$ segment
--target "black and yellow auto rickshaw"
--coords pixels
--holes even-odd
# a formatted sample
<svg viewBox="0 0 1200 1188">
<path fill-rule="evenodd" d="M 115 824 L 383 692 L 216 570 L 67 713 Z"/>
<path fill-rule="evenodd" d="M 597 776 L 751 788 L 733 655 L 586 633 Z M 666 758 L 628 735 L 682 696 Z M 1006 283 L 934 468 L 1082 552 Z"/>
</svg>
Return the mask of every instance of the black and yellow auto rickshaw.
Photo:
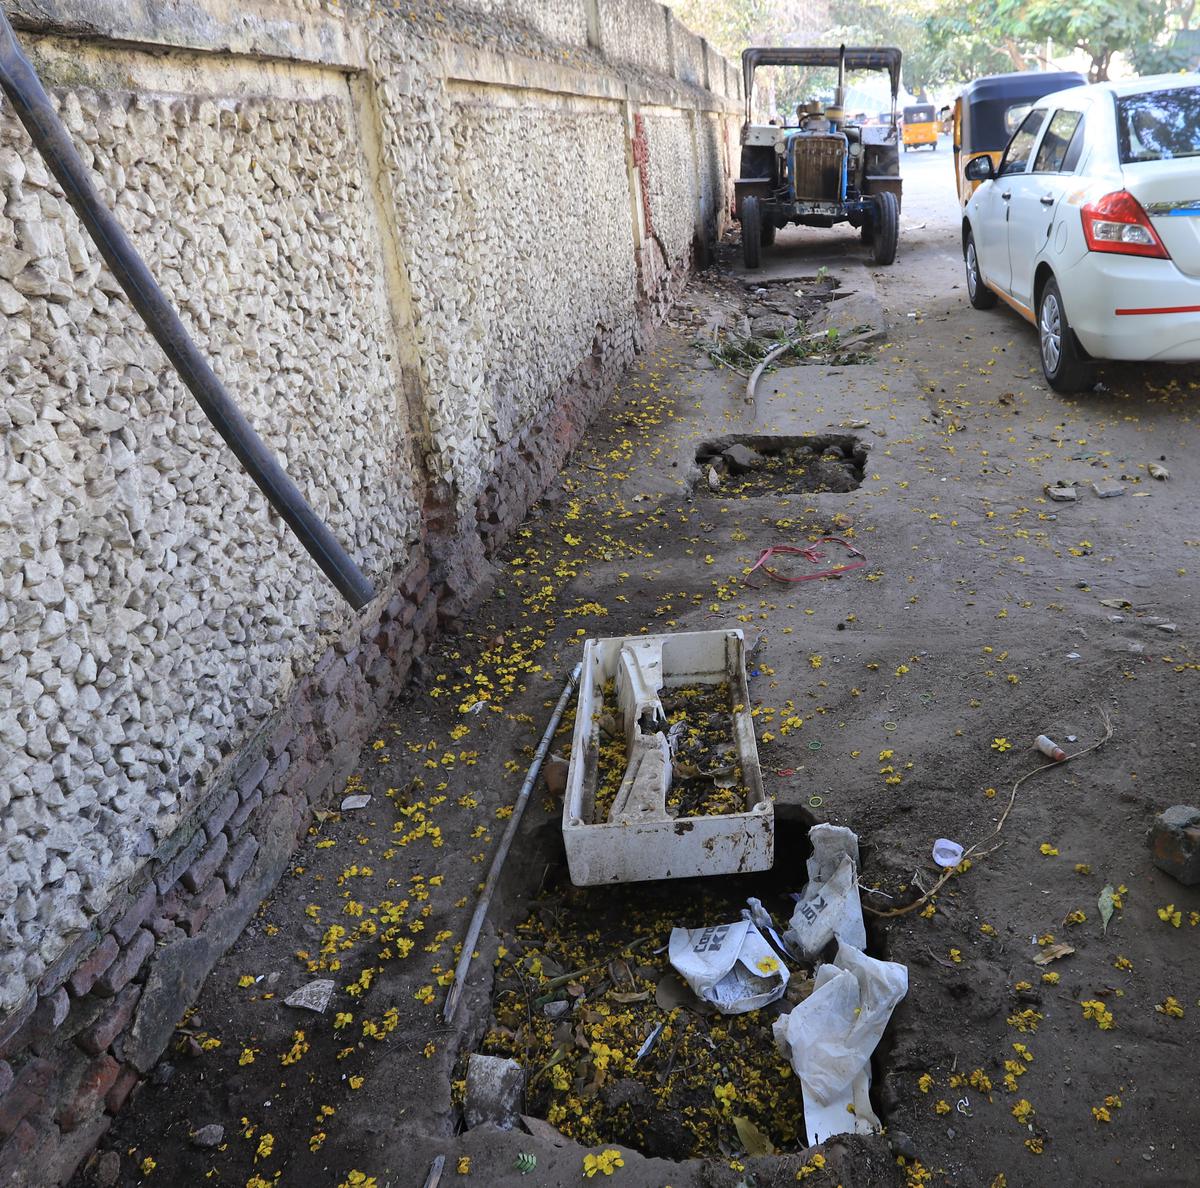
<svg viewBox="0 0 1200 1188">
<path fill-rule="evenodd" d="M 906 152 L 911 148 L 928 145 L 936 152 L 939 132 L 934 106 L 930 104 L 918 104 L 903 107 L 902 143 Z"/>
<path fill-rule="evenodd" d="M 965 205 L 979 183 L 965 178 L 966 165 L 977 156 L 990 155 L 997 167 L 1002 153 L 1013 133 L 1036 102 L 1047 94 L 1085 84 L 1088 80 L 1078 72 L 1035 72 L 1029 71 L 990 76 L 969 83 L 954 103 L 952 139 L 957 190 L 961 205 Z"/>
</svg>

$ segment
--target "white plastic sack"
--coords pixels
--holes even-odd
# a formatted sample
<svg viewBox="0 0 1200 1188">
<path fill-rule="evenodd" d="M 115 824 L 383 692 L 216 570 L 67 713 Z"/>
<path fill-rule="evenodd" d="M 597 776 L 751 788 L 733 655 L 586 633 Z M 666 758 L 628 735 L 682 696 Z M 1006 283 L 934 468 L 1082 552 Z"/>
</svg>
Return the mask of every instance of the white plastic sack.
<svg viewBox="0 0 1200 1188">
<path fill-rule="evenodd" d="M 879 1125 L 869 1103 L 870 1059 L 896 1005 L 908 991 L 908 973 L 903 965 L 873 959 L 854 947 L 841 942 L 835 961 L 818 969 L 813 993 L 793 1010 L 777 1019 L 772 1030 L 776 1043 L 802 1081 L 809 1144 L 819 1142 L 836 1133 L 877 1131 Z"/>
<path fill-rule="evenodd" d="M 696 929 L 673 929 L 669 943 L 669 961 L 701 999 L 711 1003 L 723 1014 L 746 1013 L 766 1005 L 782 996 L 787 986 L 789 971 L 752 922 L 744 919 L 735 922 Z"/>
<path fill-rule="evenodd" d="M 832 938 L 861 950 L 866 948 L 866 935 L 857 883 L 859 853 L 857 836 L 849 828 L 829 825 L 818 825 L 810 829 L 809 838 L 814 850 L 807 863 L 808 878 L 783 940 L 803 960 L 814 961 Z"/>
</svg>

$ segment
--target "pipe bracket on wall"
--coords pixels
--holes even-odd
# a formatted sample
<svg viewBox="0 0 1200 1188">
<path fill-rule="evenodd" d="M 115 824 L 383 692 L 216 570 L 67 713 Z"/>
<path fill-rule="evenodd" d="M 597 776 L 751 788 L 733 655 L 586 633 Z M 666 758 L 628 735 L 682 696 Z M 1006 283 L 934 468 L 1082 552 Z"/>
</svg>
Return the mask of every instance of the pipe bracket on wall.
<svg viewBox="0 0 1200 1188">
<path fill-rule="evenodd" d="M 87 170 L 38 77 L 22 50 L 4 13 L 0 9 L 0 84 L 37 148 L 125 293 L 210 421 L 266 497 L 349 604 L 357 611 L 374 598 L 374 587 L 302 495 L 214 373 L 112 212 L 100 201 Z"/>
</svg>

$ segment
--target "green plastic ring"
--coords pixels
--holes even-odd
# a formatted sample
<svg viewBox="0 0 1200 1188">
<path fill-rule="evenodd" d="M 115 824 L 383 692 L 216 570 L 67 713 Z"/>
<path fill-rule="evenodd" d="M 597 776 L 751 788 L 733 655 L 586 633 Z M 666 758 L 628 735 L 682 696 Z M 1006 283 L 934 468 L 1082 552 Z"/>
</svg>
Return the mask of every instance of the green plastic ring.
<svg viewBox="0 0 1200 1188">
<path fill-rule="evenodd" d="M 822 749 L 822 743 L 818 740 L 814 739 L 807 744 L 810 751 L 817 751 Z"/>
<path fill-rule="evenodd" d="M 809 806 L 813 808 L 818 808 L 822 806 L 824 802 L 822 797 L 818 795 L 812 795 L 809 800 Z"/>
<path fill-rule="evenodd" d="M 884 722 L 883 727 L 886 731 L 893 732 L 898 730 L 898 723 L 894 722 Z"/>
</svg>

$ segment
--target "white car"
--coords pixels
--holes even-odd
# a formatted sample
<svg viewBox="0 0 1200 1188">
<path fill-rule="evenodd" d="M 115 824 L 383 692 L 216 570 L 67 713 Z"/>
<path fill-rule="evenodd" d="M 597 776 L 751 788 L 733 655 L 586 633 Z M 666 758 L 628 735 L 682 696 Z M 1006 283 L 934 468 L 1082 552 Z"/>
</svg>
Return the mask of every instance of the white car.
<svg viewBox="0 0 1200 1188">
<path fill-rule="evenodd" d="M 1200 77 L 1178 74 L 1072 88 L 1048 95 L 1027 114 L 1010 141 L 997 168 L 987 155 L 970 160 L 964 174 L 981 183 L 965 207 L 962 234 L 969 298 L 976 309 L 991 308 L 999 297 L 1037 327 L 1045 379 L 1056 391 L 1078 391 L 1093 386 L 1095 360 L 1200 361 Z"/>
</svg>

